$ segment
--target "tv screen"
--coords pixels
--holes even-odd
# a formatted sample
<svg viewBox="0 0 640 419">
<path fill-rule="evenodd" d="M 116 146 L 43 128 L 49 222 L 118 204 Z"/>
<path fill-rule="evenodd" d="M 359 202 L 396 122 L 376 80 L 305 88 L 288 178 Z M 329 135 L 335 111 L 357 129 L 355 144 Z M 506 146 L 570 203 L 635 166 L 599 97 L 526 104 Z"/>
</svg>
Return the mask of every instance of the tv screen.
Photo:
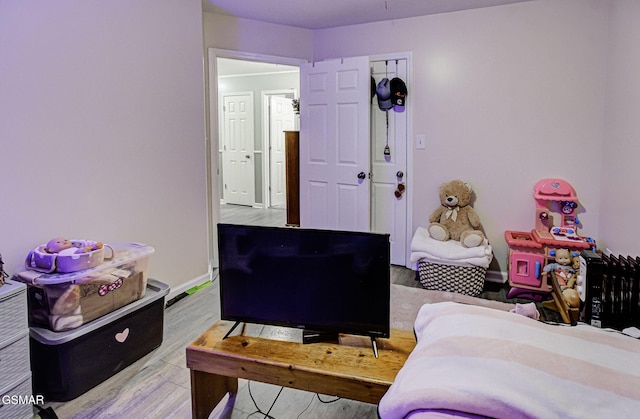
<svg viewBox="0 0 640 419">
<path fill-rule="evenodd" d="M 224 224 L 218 224 L 218 232 L 221 314 L 222 320 L 292 327 L 317 331 L 362 335 L 374 337 L 389 337 L 390 287 L 390 247 L 388 234 L 323 230 L 283 227 L 270 227 Z"/>
</svg>

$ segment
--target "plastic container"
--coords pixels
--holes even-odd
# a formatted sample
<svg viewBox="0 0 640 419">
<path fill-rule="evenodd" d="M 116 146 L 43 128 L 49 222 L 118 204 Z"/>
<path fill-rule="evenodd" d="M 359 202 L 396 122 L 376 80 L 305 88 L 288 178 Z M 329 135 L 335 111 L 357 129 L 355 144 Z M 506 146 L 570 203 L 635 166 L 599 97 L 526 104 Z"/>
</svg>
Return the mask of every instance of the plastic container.
<svg viewBox="0 0 640 419">
<path fill-rule="evenodd" d="M 143 297 L 146 289 L 149 258 L 154 252 L 153 247 L 137 243 L 117 243 L 108 245 L 114 250 L 113 258 L 93 268 L 71 273 L 45 273 L 29 270 L 17 274 L 14 279 L 28 284 L 29 322 L 30 326 L 43 326 L 55 331 L 71 330 L 111 312 Z"/>
<path fill-rule="evenodd" d="M 164 319 L 164 297 L 169 293 L 169 286 L 150 278 L 145 297 L 75 329 L 63 332 L 54 332 L 44 328 L 30 327 L 30 346 L 33 388 L 33 394 L 44 395 L 45 401 L 67 401 L 75 398 L 89 390 L 128 366 L 161 345 L 163 339 Z"/>
</svg>

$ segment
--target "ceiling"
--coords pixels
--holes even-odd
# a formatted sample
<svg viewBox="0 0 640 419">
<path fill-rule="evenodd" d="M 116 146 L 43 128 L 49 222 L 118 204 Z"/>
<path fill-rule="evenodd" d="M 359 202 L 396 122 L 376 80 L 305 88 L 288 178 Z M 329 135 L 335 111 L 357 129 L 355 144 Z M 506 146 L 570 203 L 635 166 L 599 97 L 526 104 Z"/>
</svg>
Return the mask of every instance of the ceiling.
<svg viewBox="0 0 640 419">
<path fill-rule="evenodd" d="M 319 29 L 426 15 L 443 13 L 523 2 L 532 0 L 320 0 L 202 0 L 203 6 L 203 11 L 278 24 L 309 29 Z"/>
</svg>

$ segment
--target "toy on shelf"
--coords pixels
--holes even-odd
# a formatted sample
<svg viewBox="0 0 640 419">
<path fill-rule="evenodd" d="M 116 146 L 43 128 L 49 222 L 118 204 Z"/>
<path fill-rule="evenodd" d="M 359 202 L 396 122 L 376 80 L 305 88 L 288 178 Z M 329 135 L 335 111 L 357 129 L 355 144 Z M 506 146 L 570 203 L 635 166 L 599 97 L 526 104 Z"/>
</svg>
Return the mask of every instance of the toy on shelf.
<svg viewBox="0 0 640 419">
<path fill-rule="evenodd" d="M 505 231 L 505 239 L 509 247 L 508 275 L 511 288 L 508 298 L 520 297 L 540 301 L 562 299 L 563 308 L 576 306 L 575 296 L 579 293 L 582 284 L 578 283 L 575 291 L 573 286 L 569 287 L 570 303 L 562 295 L 567 283 L 562 276 L 566 275 L 573 282 L 578 280 L 579 275 L 575 275 L 574 259 L 582 249 L 595 249 L 595 240 L 578 234 L 578 229 L 581 225 L 577 215 L 580 207 L 574 188 L 565 180 L 553 178 L 539 180 L 534 186 L 535 212 L 535 228 L 529 232 Z M 549 273 L 557 270 L 552 277 Z M 553 302 L 549 301 L 544 307 L 548 306 Z"/>
</svg>

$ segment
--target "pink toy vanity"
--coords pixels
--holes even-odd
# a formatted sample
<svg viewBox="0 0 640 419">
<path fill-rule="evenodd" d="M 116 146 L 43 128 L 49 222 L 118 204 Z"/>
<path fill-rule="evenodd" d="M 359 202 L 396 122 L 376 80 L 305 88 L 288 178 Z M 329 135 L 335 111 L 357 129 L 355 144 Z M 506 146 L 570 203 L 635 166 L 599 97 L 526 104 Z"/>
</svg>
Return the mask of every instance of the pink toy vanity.
<svg viewBox="0 0 640 419">
<path fill-rule="evenodd" d="M 535 227 L 531 232 L 505 231 L 505 239 L 509 247 L 508 274 L 509 282 L 512 287 L 508 295 L 509 298 L 520 297 L 533 299 L 539 301 L 550 299 L 551 286 L 542 270 L 545 265 L 554 261 L 556 250 L 562 248 L 568 249 L 572 253 L 578 253 L 584 249 L 595 248 L 595 242 L 591 238 L 580 236 L 577 231 L 579 224 L 577 215 L 579 204 L 573 187 L 567 182 L 561 179 L 550 178 L 539 181 L 534 187 L 534 196 L 536 204 L 535 221 Z"/>
</svg>

